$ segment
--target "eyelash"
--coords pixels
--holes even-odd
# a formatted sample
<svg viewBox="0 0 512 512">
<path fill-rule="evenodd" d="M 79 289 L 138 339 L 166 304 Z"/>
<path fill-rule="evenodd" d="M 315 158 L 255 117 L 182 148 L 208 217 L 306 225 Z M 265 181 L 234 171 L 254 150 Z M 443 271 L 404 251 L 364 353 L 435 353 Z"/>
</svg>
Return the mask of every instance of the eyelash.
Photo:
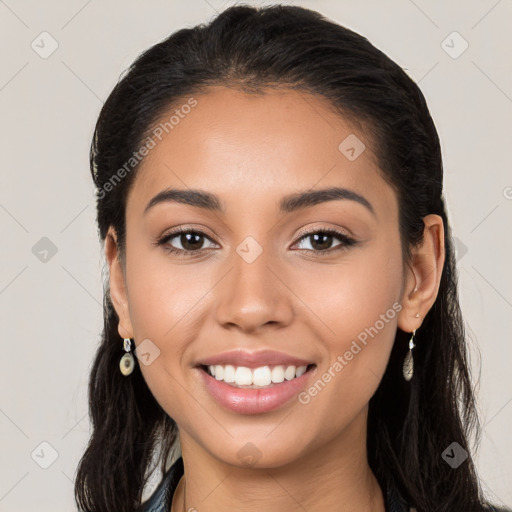
<svg viewBox="0 0 512 512">
<path fill-rule="evenodd" d="M 301 234 L 294 245 L 303 239 L 315 234 L 333 235 L 343 243 L 334 248 L 323 250 L 301 249 L 306 251 L 315 253 L 315 256 L 322 257 L 339 250 L 345 250 L 349 247 L 357 244 L 356 240 L 341 232 L 334 229 L 314 229 Z M 200 230 L 181 227 L 163 236 L 155 242 L 155 246 L 162 246 L 168 253 L 176 255 L 180 257 L 192 256 L 196 256 L 206 250 L 207 251 L 211 249 L 201 249 L 194 251 L 178 249 L 166 244 L 177 236 L 184 233 L 201 235 L 213 242 L 207 234 Z"/>
</svg>

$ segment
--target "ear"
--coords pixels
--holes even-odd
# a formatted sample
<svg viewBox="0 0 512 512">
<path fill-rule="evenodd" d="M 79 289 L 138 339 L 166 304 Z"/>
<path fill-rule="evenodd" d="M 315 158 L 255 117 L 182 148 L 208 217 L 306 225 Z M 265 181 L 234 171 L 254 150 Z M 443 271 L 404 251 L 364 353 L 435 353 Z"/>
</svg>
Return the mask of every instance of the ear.
<svg viewBox="0 0 512 512">
<path fill-rule="evenodd" d="M 424 231 L 422 244 L 411 249 L 412 259 L 407 265 L 404 289 L 401 303 L 402 307 L 398 317 L 398 327 L 405 332 L 411 332 L 420 327 L 423 320 L 437 298 L 445 257 L 444 234 L 444 227 L 442 218 L 438 215 L 431 214 L 424 217 Z"/>
<path fill-rule="evenodd" d="M 124 276 L 123 267 L 119 258 L 119 254 L 117 240 L 117 236 L 113 227 L 111 226 L 108 231 L 105 241 L 105 253 L 109 268 L 110 297 L 119 319 L 118 331 L 121 338 L 133 338 L 133 329 L 129 313 L 127 289 Z"/>
</svg>

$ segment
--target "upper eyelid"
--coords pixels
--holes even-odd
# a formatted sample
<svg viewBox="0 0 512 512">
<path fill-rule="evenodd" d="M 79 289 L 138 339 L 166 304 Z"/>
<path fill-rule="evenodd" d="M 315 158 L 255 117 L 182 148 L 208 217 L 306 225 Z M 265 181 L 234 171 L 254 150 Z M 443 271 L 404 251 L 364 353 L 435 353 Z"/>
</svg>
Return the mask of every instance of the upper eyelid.
<svg viewBox="0 0 512 512">
<path fill-rule="evenodd" d="M 353 238 L 349 233 L 345 233 L 343 229 L 339 228 L 325 227 L 316 227 L 314 228 L 309 228 L 304 231 L 300 232 L 296 235 L 298 239 L 302 238 L 306 236 L 320 232 L 324 233 L 327 232 L 345 236 L 349 238 Z"/>
<path fill-rule="evenodd" d="M 181 234 L 188 233 L 193 233 L 200 234 L 204 236 L 213 241 L 212 236 L 205 231 L 201 228 L 198 228 L 186 226 L 184 227 L 180 227 L 172 229 L 159 237 L 160 240 L 169 239 L 173 238 Z"/>
</svg>

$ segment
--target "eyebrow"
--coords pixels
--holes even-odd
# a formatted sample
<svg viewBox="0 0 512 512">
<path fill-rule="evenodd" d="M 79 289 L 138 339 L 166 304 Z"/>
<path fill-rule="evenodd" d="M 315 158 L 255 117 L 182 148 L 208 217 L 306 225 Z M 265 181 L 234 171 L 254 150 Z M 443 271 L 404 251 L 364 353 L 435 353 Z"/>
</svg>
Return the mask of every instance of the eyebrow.
<svg viewBox="0 0 512 512">
<path fill-rule="evenodd" d="M 337 187 L 331 187 L 325 189 L 310 191 L 299 192 L 284 197 L 279 204 L 280 211 L 284 213 L 290 213 L 310 207 L 322 203 L 335 200 L 349 200 L 357 202 L 365 207 L 376 217 L 375 209 L 366 198 L 355 192 L 345 188 Z M 177 189 L 169 188 L 162 191 L 152 198 L 146 206 L 144 210 L 144 214 L 155 205 L 166 202 L 174 202 L 188 205 L 216 212 L 224 213 L 225 210 L 217 196 L 205 191 L 189 189 Z"/>
</svg>

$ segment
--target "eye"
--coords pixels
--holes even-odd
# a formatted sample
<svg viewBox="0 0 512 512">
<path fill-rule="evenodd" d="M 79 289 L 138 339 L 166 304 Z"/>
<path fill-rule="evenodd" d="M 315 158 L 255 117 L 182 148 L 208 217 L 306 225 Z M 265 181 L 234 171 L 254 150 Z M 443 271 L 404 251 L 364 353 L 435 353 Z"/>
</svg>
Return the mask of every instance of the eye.
<svg viewBox="0 0 512 512">
<path fill-rule="evenodd" d="M 301 244 L 305 241 L 309 240 L 311 248 L 301 248 L 304 250 L 315 253 L 315 256 L 322 256 L 331 254 L 336 251 L 340 250 L 344 250 L 351 246 L 355 245 L 357 241 L 345 234 L 336 230 L 330 229 L 317 229 L 303 234 L 297 243 Z M 335 239 L 340 240 L 340 243 L 334 246 L 334 249 L 331 245 Z"/>
<path fill-rule="evenodd" d="M 198 256 L 211 249 L 215 248 L 215 244 L 210 237 L 200 230 L 184 227 L 180 227 L 166 234 L 155 242 L 155 245 L 161 246 L 169 253 L 179 256 Z M 299 249 L 314 253 L 315 256 L 322 256 L 331 254 L 336 251 L 345 250 L 349 247 L 357 243 L 354 239 L 339 231 L 332 229 L 316 229 L 302 234 L 298 241 L 295 245 L 309 241 L 311 248 L 298 247 Z M 213 245 L 209 247 L 204 247 L 205 240 Z M 336 239 L 341 242 L 332 247 L 332 243 Z"/>
<path fill-rule="evenodd" d="M 202 254 L 205 250 L 203 246 L 205 239 L 212 243 L 214 248 L 216 246 L 211 239 L 203 232 L 199 230 L 194 230 L 182 227 L 168 233 L 155 242 L 157 246 L 163 246 L 164 249 L 170 253 L 180 255 L 178 256 L 195 255 Z M 171 244 L 172 240 L 176 240 L 172 243 L 178 245 L 178 248 Z"/>
</svg>

